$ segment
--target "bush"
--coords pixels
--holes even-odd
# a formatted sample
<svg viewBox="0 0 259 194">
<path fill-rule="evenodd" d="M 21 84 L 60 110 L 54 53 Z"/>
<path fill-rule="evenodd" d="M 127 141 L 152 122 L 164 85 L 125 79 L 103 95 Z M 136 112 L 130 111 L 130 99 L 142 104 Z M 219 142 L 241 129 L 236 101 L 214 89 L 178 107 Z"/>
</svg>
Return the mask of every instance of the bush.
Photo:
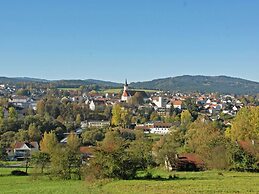
<svg viewBox="0 0 259 194">
<path fill-rule="evenodd" d="M 17 170 L 13 170 L 11 173 L 11 175 L 18 176 L 28 176 L 28 173 L 27 173 L 23 171 Z"/>
<path fill-rule="evenodd" d="M 144 177 L 144 179 L 145 179 L 149 180 L 153 178 L 152 173 L 148 172 Z"/>
</svg>

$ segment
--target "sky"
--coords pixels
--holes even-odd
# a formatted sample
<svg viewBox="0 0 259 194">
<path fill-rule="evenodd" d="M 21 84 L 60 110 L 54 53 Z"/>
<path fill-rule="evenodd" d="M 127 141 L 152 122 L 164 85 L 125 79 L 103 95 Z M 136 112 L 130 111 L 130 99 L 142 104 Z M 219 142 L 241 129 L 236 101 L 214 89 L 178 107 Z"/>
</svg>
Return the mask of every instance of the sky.
<svg viewBox="0 0 259 194">
<path fill-rule="evenodd" d="M 129 82 L 150 80 L 160 78 L 184 75 L 225 75 L 247 79 L 259 82 L 259 0 L 218 0 L 214 1 L 202 0 L 21 0 L 0 0 L 0 76 L 17 77 L 31 77 L 55 80 L 60 79 L 97 79 L 122 82 L 127 78 Z"/>
</svg>

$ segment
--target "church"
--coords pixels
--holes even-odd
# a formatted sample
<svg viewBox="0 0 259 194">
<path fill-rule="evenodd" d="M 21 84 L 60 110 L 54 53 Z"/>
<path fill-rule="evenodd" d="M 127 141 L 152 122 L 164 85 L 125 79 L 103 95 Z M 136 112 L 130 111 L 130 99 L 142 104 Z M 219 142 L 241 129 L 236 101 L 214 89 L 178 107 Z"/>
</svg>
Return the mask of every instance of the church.
<svg viewBox="0 0 259 194">
<path fill-rule="evenodd" d="M 121 98 L 121 101 L 126 102 L 128 102 L 131 98 L 132 97 L 135 95 L 138 95 L 143 97 L 143 100 L 147 99 L 148 97 L 146 93 L 146 92 L 143 91 L 139 91 L 129 90 L 128 84 L 127 82 L 127 78 L 125 81 L 124 87 Z"/>
</svg>

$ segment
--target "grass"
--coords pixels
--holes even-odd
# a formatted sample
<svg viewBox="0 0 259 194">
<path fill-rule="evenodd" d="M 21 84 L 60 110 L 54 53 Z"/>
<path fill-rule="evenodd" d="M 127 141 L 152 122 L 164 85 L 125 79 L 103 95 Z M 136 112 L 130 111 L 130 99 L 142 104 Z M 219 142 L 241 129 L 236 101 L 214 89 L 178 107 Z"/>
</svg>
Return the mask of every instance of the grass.
<svg viewBox="0 0 259 194">
<path fill-rule="evenodd" d="M 56 88 L 59 90 L 71 91 L 75 91 L 81 89 L 79 88 Z"/>
<path fill-rule="evenodd" d="M 159 175 L 163 178 L 166 178 L 170 175 L 175 175 L 180 178 L 173 180 L 108 180 L 96 182 L 91 184 L 84 181 L 77 181 L 71 180 L 67 181 L 59 180 L 49 180 L 48 176 L 40 177 L 30 176 L 26 177 L 8 176 L 8 169 L 0 168 L 0 174 L 6 174 L 0 177 L 0 193 L 19 193 L 23 194 L 36 193 L 60 193 L 64 194 L 69 193 L 86 193 L 96 194 L 100 193 L 105 194 L 139 194 L 143 193 L 150 194 L 161 194 L 168 193 L 182 194 L 205 193 L 211 194 L 212 193 L 239 193 L 246 194 L 259 193 L 259 174 L 255 173 L 233 172 L 222 171 L 223 176 L 217 171 L 193 172 L 169 172 L 159 169 L 153 169 L 149 171 L 155 176 Z M 140 172 L 138 176 L 143 176 L 145 172 Z"/>
<path fill-rule="evenodd" d="M 102 93 L 114 93 L 118 94 L 118 93 L 122 92 L 123 89 L 121 88 L 115 88 L 111 89 L 108 89 L 100 91 Z M 154 90 L 142 89 L 133 89 L 131 90 L 138 91 L 144 91 L 148 93 L 153 93 L 158 92 L 158 90 Z"/>
</svg>

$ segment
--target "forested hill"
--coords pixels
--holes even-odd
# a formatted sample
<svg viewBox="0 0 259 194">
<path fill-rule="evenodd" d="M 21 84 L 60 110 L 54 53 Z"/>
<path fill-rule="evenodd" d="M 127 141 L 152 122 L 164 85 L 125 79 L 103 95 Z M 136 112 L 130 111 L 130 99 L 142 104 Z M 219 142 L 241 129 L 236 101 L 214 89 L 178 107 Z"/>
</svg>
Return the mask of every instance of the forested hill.
<svg viewBox="0 0 259 194">
<path fill-rule="evenodd" d="M 116 88 L 123 87 L 123 84 L 109 81 L 105 81 L 92 79 L 88 79 L 82 80 L 78 79 L 64 80 L 50 80 L 34 78 L 22 77 L 16 77 L 12 78 L 8 77 L 0 77 L 0 84 L 15 84 L 24 83 L 22 84 L 36 83 L 51 84 L 57 87 L 78 87 L 83 85 L 84 86 L 90 86 L 90 85 L 94 86 L 94 85 L 99 87 L 102 88 Z"/>
<path fill-rule="evenodd" d="M 167 78 L 157 79 L 151 81 L 139 82 L 134 82 L 130 84 L 130 88 L 147 89 L 156 89 L 166 91 L 193 92 L 203 92 L 207 93 L 212 92 L 217 92 L 227 94 L 259 94 L 259 83 L 239 78 L 235 78 L 226 76 L 195 76 L 186 75 L 182 76 L 172 77 Z M 98 80 L 91 79 L 79 80 L 50 80 L 30 78 L 24 77 L 16 78 L 0 77 L 0 84 L 13 83 L 13 84 L 22 83 L 50 83 L 54 86 L 59 87 L 78 87 L 82 85 L 87 86 L 97 86 L 97 88 L 122 88 L 124 84 L 114 82 Z"/>
<path fill-rule="evenodd" d="M 228 94 L 259 94 L 259 83 L 243 79 L 230 77 L 226 76 L 199 76 L 201 75 L 196 76 L 184 75 L 185 76 L 169 77 L 170 78 L 156 79 L 151 81 L 130 83 L 130 86 L 136 88 L 150 89 L 154 89 L 184 92 L 193 92 L 197 91 L 202 92 L 216 92 Z"/>
</svg>

